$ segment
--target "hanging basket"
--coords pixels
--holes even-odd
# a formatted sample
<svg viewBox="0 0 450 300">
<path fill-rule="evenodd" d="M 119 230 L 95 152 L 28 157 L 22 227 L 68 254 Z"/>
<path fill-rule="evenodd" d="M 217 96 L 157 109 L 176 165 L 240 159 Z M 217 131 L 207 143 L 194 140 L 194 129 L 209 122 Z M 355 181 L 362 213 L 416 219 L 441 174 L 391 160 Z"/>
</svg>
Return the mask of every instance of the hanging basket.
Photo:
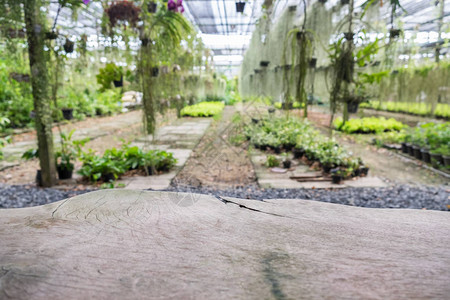
<svg viewBox="0 0 450 300">
<path fill-rule="evenodd" d="M 236 5 L 236 11 L 239 13 L 243 13 L 244 11 L 246 2 L 242 2 L 240 1 L 235 3 Z"/>
<path fill-rule="evenodd" d="M 349 41 L 353 40 L 354 36 L 354 33 L 352 32 L 348 32 L 344 33 L 344 35 L 345 39 Z"/>
<path fill-rule="evenodd" d="M 113 83 L 116 88 L 124 86 L 123 85 L 123 76 L 121 76 L 120 80 L 114 80 Z"/>
<path fill-rule="evenodd" d="M 392 28 L 389 32 L 390 36 L 391 39 L 399 37 L 402 31 L 400 30 L 402 29 L 397 29 Z"/>
<path fill-rule="evenodd" d="M 155 2 L 152 2 L 148 3 L 148 12 L 151 13 L 156 13 L 157 9 L 157 3 Z"/>
<path fill-rule="evenodd" d="M 288 7 L 288 11 L 291 12 L 295 12 L 297 10 L 297 6 L 296 5 L 292 5 Z"/>
<path fill-rule="evenodd" d="M 260 61 L 260 66 L 263 67 L 268 67 L 270 63 L 269 61 Z"/>
<path fill-rule="evenodd" d="M 74 42 L 73 42 L 68 39 L 67 38 L 63 47 L 65 52 L 68 53 L 72 53 L 74 50 Z"/>
<path fill-rule="evenodd" d="M 48 40 L 54 40 L 58 37 L 57 33 L 53 32 L 46 32 L 45 34 L 45 38 Z"/>
<path fill-rule="evenodd" d="M 159 69 L 158 67 L 154 67 L 151 69 L 151 73 L 152 77 L 157 77 L 159 74 Z"/>
<path fill-rule="evenodd" d="M 312 68 L 316 68 L 317 60 L 317 58 L 311 58 L 309 62 L 309 67 Z"/>
<path fill-rule="evenodd" d="M 348 0 L 341 0 L 341 5 L 344 5 L 349 4 L 350 1 Z"/>
</svg>

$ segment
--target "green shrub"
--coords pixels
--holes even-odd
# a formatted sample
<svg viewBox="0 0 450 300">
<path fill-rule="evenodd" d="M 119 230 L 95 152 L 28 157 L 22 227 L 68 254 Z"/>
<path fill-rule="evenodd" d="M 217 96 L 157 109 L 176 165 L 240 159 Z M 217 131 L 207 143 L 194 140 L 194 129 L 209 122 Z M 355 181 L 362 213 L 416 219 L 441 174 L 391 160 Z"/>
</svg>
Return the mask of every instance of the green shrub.
<svg viewBox="0 0 450 300">
<path fill-rule="evenodd" d="M 81 153 L 80 159 L 83 164 L 78 173 L 88 179 L 95 182 L 99 180 L 108 181 L 107 179 L 112 176 L 116 179 L 127 171 L 134 169 L 143 169 L 150 167 L 157 172 L 166 172 L 175 166 L 177 160 L 174 158 L 172 153 L 160 150 L 152 150 L 145 152 L 136 146 L 130 147 L 129 144 L 125 144 L 119 149 L 114 148 L 106 150 L 102 156 L 98 156 L 91 150 Z"/>
<path fill-rule="evenodd" d="M 218 114 L 223 110 L 225 106 L 223 102 L 200 102 L 200 103 L 193 105 L 185 107 L 181 110 L 181 116 L 202 117 L 209 117 L 214 116 Z"/>
<path fill-rule="evenodd" d="M 446 155 L 450 155 L 450 122 L 442 123 L 438 123 L 430 122 L 428 123 L 421 124 L 415 128 L 409 130 L 408 134 L 406 135 L 405 140 L 410 143 L 423 147 L 428 147 L 432 153 L 437 153 Z"/>
<path fill-rule="evenodd" d="M 334 123 L 336 129 L 350 134 L 355 133 L 378 133 L 390 131 L 399 131 L 408 126 L 392 118 L 386 119 L 383 117 L 379 118 L 375 117 L 369 117 L 367 118 L 355 119 L 351 119 L 344 123 L 342 118 L 337 118 Z"/>
<path fill-rule="evenodd" d="M 268 155 L 266 163 L 267 167 L 278 167 L 280 164 L 280 160 L 276 157 L 272 155 Z"/>
<path fill-rule="evenodd" d="M 370 108 L 378 110 L 394 112 L 410 113 L 416 115 L 422 115 L 422 116 L 431 114 L 431 105 L 426 103 L 406 102 L 386 102 L 374 101 L 370 101 L 366 103 L 361 103 L 360 107 L 365 108 Z M 443 103 L 438 103 L 434 112 L 434 116 L 447 119 L 450 118 L 450 105 Z"/>
</svg>

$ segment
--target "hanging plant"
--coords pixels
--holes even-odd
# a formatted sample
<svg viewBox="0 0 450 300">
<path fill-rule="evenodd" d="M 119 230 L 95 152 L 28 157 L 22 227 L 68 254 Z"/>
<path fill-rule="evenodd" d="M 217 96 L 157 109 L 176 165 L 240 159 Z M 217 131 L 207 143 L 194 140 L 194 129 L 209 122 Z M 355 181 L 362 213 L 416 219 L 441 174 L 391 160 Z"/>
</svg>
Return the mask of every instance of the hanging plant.
<svg viewBox="0 0 450 300">
<path fill-rule="evenodd" d="M 68 53 L 72 53 L 74 50 L 74 42 L 73 42 L 67 38 L 66 37 L 65 44 L 63 46 L 65 52 Z"/>
<path fill-rule="evenodd" d="M 111 27 L 115 27 L 120 21 L 129 23 L 128 24 L 133 27 L 136 27 L 137 23 L 139 20 L 139 15 L 141 11 L 140 7 L 135 6 L 134 3 L 126 1 L 121 1 L 117 2 L 113 2 L 105 11 L 110 21 Z"/>
<path fill-rule="evenodd" d="M 174 12 L 182 13 L 184 12 L 184 8 L 182 4 L 182 0 L 176 0 L 178 1 L 173 0 L 169 0 L 167 6 L 168 10 Z"/>
<path fill-rule="evenodd" d="M 157 9 L 157 3 L 152 1 L 150 3 L 149 1 L 147 8 L 148 8 L 148 12 L 151 13 L 156 13 Z"/>
<path fill-rule="evenodd" d="M 241 13 L 245 12 L 244 11 L 246 2 L 238 1 L 240 2 L 237 2 L 235 3 L 236 7 L 236 12 Z"/>
</svg>

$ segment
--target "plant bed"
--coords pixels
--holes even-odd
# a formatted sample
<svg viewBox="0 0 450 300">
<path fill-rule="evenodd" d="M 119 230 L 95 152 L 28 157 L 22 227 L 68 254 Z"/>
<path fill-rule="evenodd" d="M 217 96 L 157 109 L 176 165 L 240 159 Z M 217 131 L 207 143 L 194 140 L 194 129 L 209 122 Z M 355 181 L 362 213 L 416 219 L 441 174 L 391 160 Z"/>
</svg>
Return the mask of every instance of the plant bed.
<svg viewBox="0 0 450 300">
<path fill-rule="evenodd" d="M 424 116 L 431 115 L 431 110 L 430 106 L 425 103 L 421 102 L 390 102 L 368 101 L 360 105 L 361 108 L 368 108 L 377 110 L 382 111 L 401 113 L 413 115 Z M 450 105 L 445 103 L 437 103 L 436 108 L 434 111 L 433 115 L 435 118 L 450 119 Z"/>
<path fill-rule="evenodd" d="M 339 131 L 342 131 L 349 134 L 358 133 L 368 134 L 369 133 L 378 133 L 392 131 L 399 131 L 407 127 L 407 126 L 400 122 L 392 118 L 390 119 L 386 119 L 382 117 L 379 118 L 375 117 L 370 117 L 366 118 L 356 119 L 351 119 L 344 123 L 342 118 L 337 118 L 334 123 L 335 128 Z"/>
<path fill-rule="evenodd" d="M 332 167 L 338 167 L 343 175 L 350 178 L 356 169 L 363 165 L 360 159 L 354 157 L 348 152 L 337 144 L 335 140 L 327 138 L 314 129 L 307 121 L 302 121 L 291 118 L 281 117 L 272 117 L 262 120 L 258 125 L 252 124 L 248 124 L 244 129 L 244 134 L 250 138 L 250 143 L 256 147 L 267 146 L 271 149 L 276 149 L 293 150 L 295 159 L 302 159 L 305 163 L 315 168 L 321 166 L 329 169 Z"/>
<path fill-rule="evenodd" d="M 181 116 L 200 117 L 211 117 L 216 115 L 222 112 L 225 106 L 226 105 L 222 102 L 200 102 L 200 103 L 193 105 L 185 107 L 181 110 Z"/>
</svg>

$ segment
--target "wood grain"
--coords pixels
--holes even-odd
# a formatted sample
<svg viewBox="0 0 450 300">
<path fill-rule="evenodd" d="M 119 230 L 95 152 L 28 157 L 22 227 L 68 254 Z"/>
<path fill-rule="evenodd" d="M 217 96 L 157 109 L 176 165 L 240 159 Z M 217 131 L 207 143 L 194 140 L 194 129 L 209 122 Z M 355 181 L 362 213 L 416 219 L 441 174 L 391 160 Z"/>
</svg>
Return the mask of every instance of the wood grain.
<svg viewBox="0 0 450 300">
<path fill-rule="evenodd" d="M 333 299 L 338 298 L 369 299 L 446 299 L 450 293 L 450 239 L 449 235 L 450 215 L 446 212 L 411 210 L 367 209 L 301 200 L 279 200 L 257 201 L 173 193 L 115 190 L 90 193 L 41 207 L 0 210 L 0 299 Z"/>
</svg>

